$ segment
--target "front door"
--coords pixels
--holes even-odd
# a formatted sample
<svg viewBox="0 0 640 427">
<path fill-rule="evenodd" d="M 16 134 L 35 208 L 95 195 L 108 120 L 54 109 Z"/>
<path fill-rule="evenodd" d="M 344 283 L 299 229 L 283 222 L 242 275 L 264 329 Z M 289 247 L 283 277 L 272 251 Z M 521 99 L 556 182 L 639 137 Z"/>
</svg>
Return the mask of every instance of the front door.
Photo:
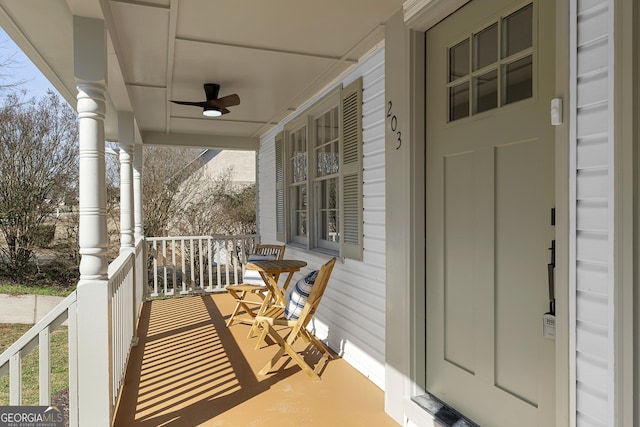
<svg viewBox="0 0 640 427">
<path fill-rule="evenodd" d="M 555 424 L 555 348 L 553 340 L 543 336 L 543 316 L 549 309 L 548 265 L 550 261 L 554 228 L 551 224 L 551 210 L 554 206 L 554 133 L 549 114 L 555 79 L 554 1 L 473 0 L 426 33 L 427 237 L 427 390 L 482 426 L 550 426 Z"/>
</svg>

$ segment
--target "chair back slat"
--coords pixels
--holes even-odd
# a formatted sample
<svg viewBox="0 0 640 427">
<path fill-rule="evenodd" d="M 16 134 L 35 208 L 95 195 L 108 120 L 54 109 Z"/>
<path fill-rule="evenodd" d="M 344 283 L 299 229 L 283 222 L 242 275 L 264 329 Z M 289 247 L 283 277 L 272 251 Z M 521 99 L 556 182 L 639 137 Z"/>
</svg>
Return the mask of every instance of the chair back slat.
<svg viewBox="0 0 640 427">
<path fill-rule="evenodd" d="M 320 268 L 316 279 L 311 289 L 309 296 L 301 313 L 299 319 L 300 323 L 305 327 L 313 317 L 326 289 L 330 277 L 336 261 L 336 258 L 334 257 Z"/>
<path fill-rule="evenodd" d="M 276 259 L 280 260 L 283 259 L 285 250 L 286 249 L 286 245 L 262 244 L 257 244 L 255 248 L 255 253 L 262 255 L 267 255 L 276 254 Z"/>
</svg>

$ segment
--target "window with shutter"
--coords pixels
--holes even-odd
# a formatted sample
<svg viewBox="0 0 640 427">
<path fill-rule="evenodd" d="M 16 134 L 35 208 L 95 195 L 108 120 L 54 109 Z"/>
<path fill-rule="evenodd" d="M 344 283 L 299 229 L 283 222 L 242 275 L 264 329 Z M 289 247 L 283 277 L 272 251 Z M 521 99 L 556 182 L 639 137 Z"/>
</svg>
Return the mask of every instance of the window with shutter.
<svg viewBox="0 0 640 427">
<path fill-rule="evenodd" d="M 362 206 L 362 80 L 358 79 L 346 88 L 338 87 L 285 126 L 284 132 L 276 135 L 276 215 L 278 239 L 310 249 L 333 253 L 345 257 L 361 260 L 363 251 Z"/>
</svg>

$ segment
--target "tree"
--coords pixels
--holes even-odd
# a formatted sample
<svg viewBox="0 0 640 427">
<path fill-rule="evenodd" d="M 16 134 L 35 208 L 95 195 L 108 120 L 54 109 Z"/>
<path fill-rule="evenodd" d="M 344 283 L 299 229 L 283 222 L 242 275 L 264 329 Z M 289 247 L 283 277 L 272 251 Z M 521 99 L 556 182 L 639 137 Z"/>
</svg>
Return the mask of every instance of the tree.
<svg viewBox="0 0 640 427">
<path fill-rule="evenodd" d="M 3 250 L 11 270 L 17 272 L 27 266 L 31 259 L 37 234 L 45 222 L 53 220 L 56 209 L 65 201 L 76 200 L 78 168 L 78 129 L 76 112 L 57 95 L 51 92 L 39 100 L 33 99 L 26 100 L 18 94 L 8 94 L 0 108 L 0 230 L 8 246 Z"/>
<path fill-rule="evenodd" d="M 8 38 L 0 39 L 0 91 L 14 90 L 27 83 L 27 80 L 15 77 L 21 73 L 16 71 L 20 67 L 19 60 L 19 52 L 11 46 L 15 46 Z"/>
<path fill-rule="evenodd" d="M 232 170 L 230 166 L 216 177 L 212 179 L 203 174 L 196 173 L 189 177 L 188 185 L 180 189 L 181 199 L 180 215 L 172 222 L 172 227 L 178 233 L 184 235 L 205 235 L 222 234 L 226 235 L 241 234 L 253 234 L 256 230 L 256 197 L 255 184 L 244 186 L 233 185 L 232 176 Z"/>
<path fill-rule="evenodd" d="M 255 184 L 243 187 L 235 186 L 232 180 L 232 169 L 228 168 L 215 178 L 210 178 L 204 173 L 202 156 L 194 150 L 173 148 L 144 147 L 143 184 L 144 190 L 143 203 L 145 230 L 146 236 L 230 234 L 255 234 L 256 204 Z"/>
<path fill-rule="evenodd" d="M 222 234 L 252 234 L 256 232 L 256 188 L 255 184 L 240 187 L 234 186 L 231 180 L 231 169 L 227 172 L 215 180 L 216 198 L 218 200 L 216 220 L 216 231 L 213 233 Z"/>
<path fill-rule="evenodd" d="M 198 157 L 198 150 L 169 147 L 145 147 L 143 154 L 143 203 L 145 235 L 150 237 L 167 235 L 170 224 L 182 215 L 182 200 L 179 190 L 187 178 L 197 171 L 201 163 Z M 197 184 L 189 180 L 186 188 L 181 194 L 191 194 L 198 191 Z"/>
</svg>

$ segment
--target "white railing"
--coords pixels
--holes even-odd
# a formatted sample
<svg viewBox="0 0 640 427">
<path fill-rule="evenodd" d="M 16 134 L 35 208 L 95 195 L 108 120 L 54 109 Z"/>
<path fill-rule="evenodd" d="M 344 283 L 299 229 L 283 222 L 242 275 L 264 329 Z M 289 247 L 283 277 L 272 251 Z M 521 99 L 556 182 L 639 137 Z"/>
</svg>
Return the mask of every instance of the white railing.
<svg viewBox="0 0 640 427">
<path fill-rule="evenodd" d="M 246 256 L 251 252 L 260 239 L 258 235 L 237 235 L 233 236 L 216 235 L 212 236 L 191 236 L 157 237 L 147 238 L 151 260 L 151 268 L 150 273 L 153 278 L 153 289 L 151 296 L 182 294 L 186 294 L 200 290 L 208 292 L 223 290 L 226 285 L 240 283 L 242 276 L 242 267 L 246 261 Z"/>
<path fill-rule="evenodd" d="M 68 326 L 68 350 L 69 426 L 74 427 L 78 426 L 79 413 L 78 400 L 78 350 L 77 293 L 75 290 L 12 345 L 0 355 L 0 377 L 9 374 L 9 405 L 23 405 L 22 395 L 23 385 L 22 365 L 23 359 L 39 346 L 38 364 L 39 382 L 39 405 L 51 405 L 51 356 L 50 335 L 65 322 Z M 112 358 L 111 404 L 114 408 L 119 394 L 122 387 L 131 346 L 137 343 L 136 331 L 141 305 L 145 298 L 146 246 L 144 239 L 139 239 L 134 250 L 122 254 L 108 266 L 108 285 L 110 301 L 104 301 L 111 309 L 111 321 L 109 338 Z"/>
<path fill-rule="evenodd" d="M 134 293 L 136 320 L 138 317 L 142 304 L 146 298 L 147 282 L 147 270 L 146 266 L 147 258 L 147 244 L 143 237 L 136 241 L 135 260 L 135 295 Z M 136 330 L 137 328 L 137 322 L 136 324 Z"/>
<path fill-rule="evenodd" d="M 121 255 L 109 265 L 109 293 L 111 301 L 111 332 L 110 336 L 112 357 L 112 405 L 115 407 L 123 381 L 130 349 L 135 332 L 135 326 L 137 318 L 135 296 L 134 269 L 135 261 L 134 252 Z"/>
<path fill-rule="evenodd" d="M 69 394 L 69 426 L 74 427 L 78 425 L 77 362 L 77 326 L 76 315 L 77 295 L 74 291 L 13 344 L 0 355 L 0 376 L 9 375 L 9 384 L 10 391 L 9 395 L 10 405 L 22 405 L 22 361 L 37 345 L 39 349 L 38 366 L 39 380 L 39 405 L 46 406 L 51 405 L 51 374 L 50 335 L 66 321 L 68 326 L 68 352 L 69 376 L 68 380 Z"/>
</svg>

